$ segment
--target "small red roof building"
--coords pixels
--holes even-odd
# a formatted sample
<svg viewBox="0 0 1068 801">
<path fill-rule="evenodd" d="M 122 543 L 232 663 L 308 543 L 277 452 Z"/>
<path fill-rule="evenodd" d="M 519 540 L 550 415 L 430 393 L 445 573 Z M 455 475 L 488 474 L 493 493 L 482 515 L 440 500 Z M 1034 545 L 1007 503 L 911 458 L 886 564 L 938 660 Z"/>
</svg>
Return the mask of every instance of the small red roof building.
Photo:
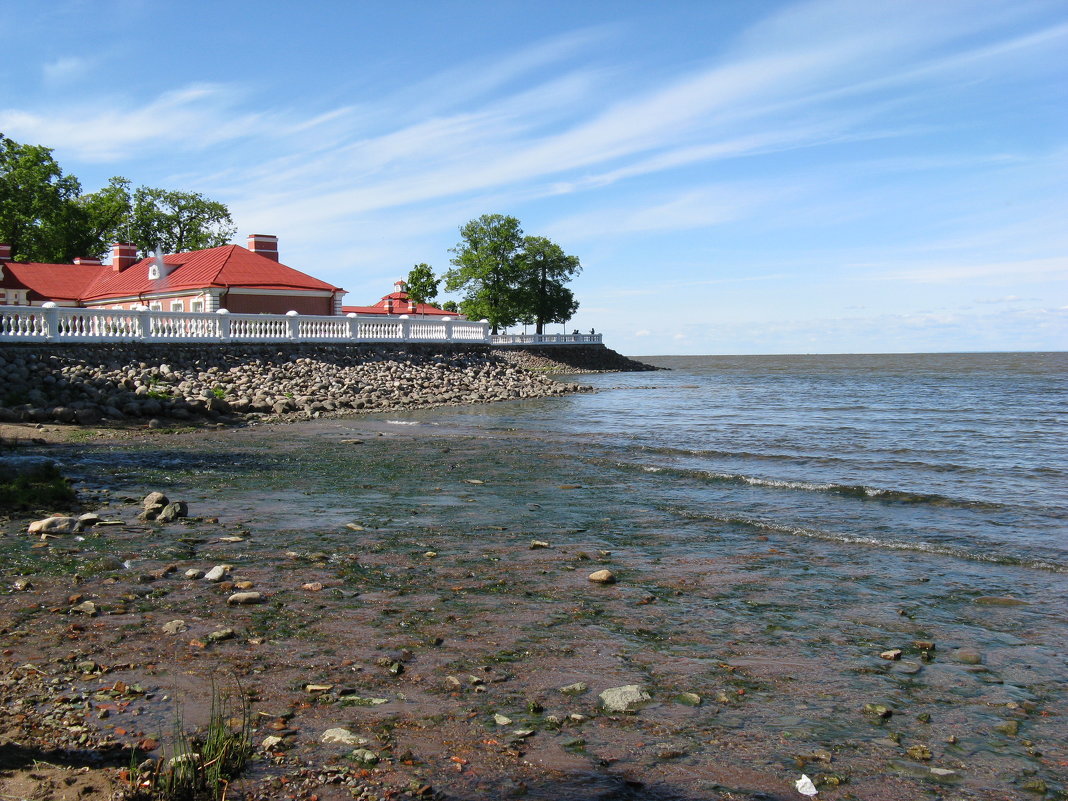
<svg viewBox="0 0 1068 801">
<path fill-rule="evenodd" d="M 369 306 L 343 306 L 341 311 L 345 314 L 401 316 L 401 315 L 435 317 L 439 318 L 448 316 L 454 319 L 467 319 L 461 314 L 445 310 L 427 303 L 416 303 L 411 300 L 406 290 L 406 281 L 399 280 L 394 283 L 395 291 L 383 297 L 376 304 Z"/>
<path fill-rule="evenodd" d="M 61 306 L 128 309 L 141 305 L 165 311 L 214 312 L 223 307 L 234 313 L 284 313 L 291 310 L 308 315 L 340 315 L 344 290 L 278 262 L 277 237 L 254 234 L 248 238 L 248 248 L 232 245 L 137 260 L 135 245 L 115 244 L 110 265 L 102 265 L 98 260 L 78 259 L 71 265 L 11 262 L 9 246 L 0 244 L 0 304 L 39 305 L 50 300 Z"/>
</svg>

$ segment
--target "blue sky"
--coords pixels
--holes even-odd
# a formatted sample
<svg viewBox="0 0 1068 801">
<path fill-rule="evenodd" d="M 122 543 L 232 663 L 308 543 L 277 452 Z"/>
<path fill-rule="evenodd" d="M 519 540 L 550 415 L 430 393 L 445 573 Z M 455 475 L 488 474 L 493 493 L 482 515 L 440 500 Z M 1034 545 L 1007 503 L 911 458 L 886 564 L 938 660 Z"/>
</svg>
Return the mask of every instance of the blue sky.
<svg viewBox="0 0 1068 801">
<path fill-rule="evenodd" d="M 8 0 L 0 5 L 0 131 L 16 141 L 47 145 L 88 192 L 120 174 L 139 184 L 201 192 L 230 205 L 242 244 L 247 233 L 277 234 L 283 262 L 347 288 L 349 304 L 371 303 L 419 261 L 444 272 L 462 223 L 487 211 L 516 215 L 527 233 L 549 236 L 582 260 L 583 273 L 572 285 L 582 305 L 570 328 L 603 330 L 610 345 L 627 354 L 1062 350 L 1068 346 L 1068 9 L 1063 0 L 894 0 L 583 2 L 223 2 L 126 0 Z"/>
</svg>

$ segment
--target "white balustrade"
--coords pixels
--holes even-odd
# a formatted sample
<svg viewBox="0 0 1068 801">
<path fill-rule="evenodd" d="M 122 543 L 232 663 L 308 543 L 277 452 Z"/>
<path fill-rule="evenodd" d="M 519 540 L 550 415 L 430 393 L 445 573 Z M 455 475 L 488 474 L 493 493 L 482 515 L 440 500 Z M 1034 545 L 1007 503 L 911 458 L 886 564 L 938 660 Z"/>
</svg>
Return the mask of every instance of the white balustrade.
<svg viewBox="0 0 1068 801">
<path fill-rule="evenodd" d="M 478 343 L 501 345 L 602 344 L 601 334 L 552 334 L 490 335 L 488 322 L 440 318 L 361 316 L 351 314 L 344 317 L 299 315 L 233 314 L 221 309 L 218 313 L 152 311 L 144 308 L 131 310 L 68 308 L 49 303 L 43 306 L 0 306 L 0 342 L 229 342 L 263 343 L 284 342 L 329 343 L 375 342 Z"/>
<path fill-rule="evenodd" d="M 548 345 L 571 344 L 603 344 L 602 334 L 584 334 L 574 333 L 572 334 L 518 334 L 490 335 L 490 343 L 496 345 Z"/>
</svg>

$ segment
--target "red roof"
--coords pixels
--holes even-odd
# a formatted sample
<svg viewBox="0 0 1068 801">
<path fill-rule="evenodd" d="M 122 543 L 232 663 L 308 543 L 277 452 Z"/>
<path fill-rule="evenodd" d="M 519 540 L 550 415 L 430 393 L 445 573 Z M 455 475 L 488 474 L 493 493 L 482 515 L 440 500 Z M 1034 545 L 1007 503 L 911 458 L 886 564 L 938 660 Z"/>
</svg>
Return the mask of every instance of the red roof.
<svg viewBox="0 0 1068 801">
<path fill-rule="evenodd" d="M 0 284 L 4 288 L 29 289 L 28 301 L 77 301 L 102 268 L 98 265 L 76 265 L 27 262 L 2 262 L 0 266 L 4 276 Z"/>
<path fill-rule="evenodd" d="M 268 289 L 310 290 L 338 292 L 342 289 L 237 245 L 230 245 L 215 248 L 163 256 L 165 276 L 154 280 L 147 278 L 154 259 L 148 257 L 120 272 L 115 272 L 108 266 L 101 268 L 97 278 L 87 289 L 81 299 L 92 300 L 211 287 L 244 287 Z"/>
<path fill-rule="evenodd" d="M 438 316 L 449 316 L 456 318 L 460 316 L 457 312 L 450 312 L 426 303 L 416 304 L 414 311 L 410 310 L 408 293 L 401 291 L 396 291 L 385 296 L 377 303 L 371 306 L 342 306 L 342 314 L 352 313 L 361 314 L 378 314 Z M 390 299 L 393 303 L 392 312 L 387 311 L 386 304 Z"/>
</svg>

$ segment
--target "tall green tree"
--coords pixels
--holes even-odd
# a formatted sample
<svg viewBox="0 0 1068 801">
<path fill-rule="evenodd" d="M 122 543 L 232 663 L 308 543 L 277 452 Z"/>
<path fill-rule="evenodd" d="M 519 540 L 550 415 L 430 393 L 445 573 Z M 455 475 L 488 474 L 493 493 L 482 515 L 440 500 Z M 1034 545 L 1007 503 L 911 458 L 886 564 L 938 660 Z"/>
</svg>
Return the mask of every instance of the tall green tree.
<svg viewBox="0 0 1068 801">
<path fill-rule="evenodd" d="M 536 333 L 543 334 L 546 323 L 565 323 L 575 315 L 579 305 L 572 291 L 563 285 L 581 270 L 579 258 L 564 253 L 561 247 L 547 238 L 538 236 L 524 237 L 522 251 L 519 257 L 519 286 L 522 310 L 519 318 L 520 322 L 535 325 Z"/>
<path fill-rule="evenodd" d="M 518 220 L 514 217 L 497 214 L 487 214 L 469 222 L 460 228 L 461 241 L 450 251 L 455 254 L 451 261 L 455 268 L 445 273 L 445 289 L 450 292 L 463 291 L 460 307 L 469 319 L 488 319 L 495 335 L 501 327 L 514 326 L 521 314 L 518 281 L 518 258 L 523 242 L 523 232 Z"/>
<path fill-rule="evenodd" d="M 134 194 L 130 224 L 131 241 L 136 244 L 141 257 L 150 255 L 157 247 L 166 254 L 217 247 L 228 243 L 236 231 L 228 208 L 222 203 L 209 200 L 199 193 L 139 187 Z"/>
<path fill-rule="evenodd" d="M 167 252 L 215 247 L 228 242 L 236 231 L 227 206 L 196 193 L 141 187 L 132 193 L 130 180 L 114 176 L 107 186 L 93 193 L 82 194 L 80 182 L 74 175 L 65 175 L 48 147 L 17 143 L 0 134 L 0 241 L 11 245 L 13 257 L 18 260 L 64 263 L 80 256 L 102 258 L 115 241 L 134 242 L 143 257 L 159 247 Z"/>
<path fill-rule="evenodd" d="M 0 134 L 0 241 L 10 245 L 14 259 L 46 262 L 68 260 L 72 229 L 81 224 L 76 202 L 81 190 L 78 178 L 65 174 L 53 157 L 51 149 L 41 146 L 20 144 Z"/>
<path fill-rule="evenodd" d="M 434 274 L 431 267 L 425 263 L 415 265 L 409 273 L 406 280 L 407 293 L 410 299 L 418 304 L 433 302 L 437 296 L 440 280 Z"/>
</svg>

